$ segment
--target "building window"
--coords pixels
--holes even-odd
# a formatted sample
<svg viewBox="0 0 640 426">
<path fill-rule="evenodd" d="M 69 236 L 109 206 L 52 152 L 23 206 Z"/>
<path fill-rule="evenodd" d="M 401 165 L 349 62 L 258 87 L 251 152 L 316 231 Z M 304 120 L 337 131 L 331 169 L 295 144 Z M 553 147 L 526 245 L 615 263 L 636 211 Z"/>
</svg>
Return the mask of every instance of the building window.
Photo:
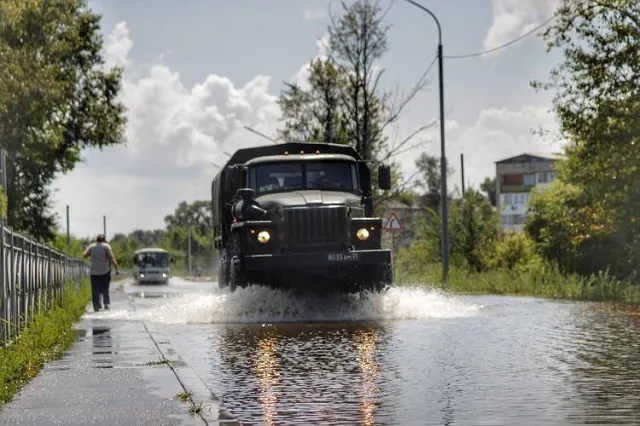
<svg viewBox="0 0 640 426">
<path fill-rule="evenodd" d="M 555 180 L 557 176 L 557 172 L 553 171 L 554 172 L 547 172 L 547 176 L 548 182 L 551 182 Z"/>
<path fill-rule="evenodd" d="M 523 178 L 521 174 L 511 174 L 507 175 L 503 175 L 502 178 L 502 184 L 506 186 L 515 185 L 522 185 L 523 183 Z"/>
<path fill-rule="evenodd" d="M 504 197 L 503 200 L 505 205 L 509 205 L 513 204 L 513 198 L 512 194 L 504 194 L 503 197 Z"/>
<path fill-rule="evenodd" d="M 520 225 L 524 223 L 524 215 L 514 215 L 513 218 L 513 224 L 516 225 Z"/>
<path fill-rule="evenodd" d="M 546 172 L 539 172 L 541 173 L 537 173 L 537 183 L 547 183 L 549 182 L 548 177 L 548 173 Z"/>
<path fill-rule="evenodd" d="M 536 185 L 536 175 L 534 174 L 525 174 L 524 177 L 524 185 L 527 186 L 532 186 Z"/>
</svg>

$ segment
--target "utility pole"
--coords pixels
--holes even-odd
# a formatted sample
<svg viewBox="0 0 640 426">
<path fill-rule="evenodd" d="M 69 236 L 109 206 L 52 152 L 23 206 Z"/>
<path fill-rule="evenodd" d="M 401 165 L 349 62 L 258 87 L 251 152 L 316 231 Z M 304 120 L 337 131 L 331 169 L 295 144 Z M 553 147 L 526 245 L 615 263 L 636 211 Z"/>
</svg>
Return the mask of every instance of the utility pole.
<svg viewBox="0 0 640 426">
<path fill-rule="evenodd" d="M 69 205 L 66 205 L 66 226 L 67 236 L 66 234 L 67 240 L 67 248 L 71 247 L 70 246 L 70 210 Z"/>
<path fill-rule="evenodd" d="M 464 168 L 464 154 L 461 153 L 460 155 L 461 169 L 461 173 L 462 193 L 462 197 L 464 200 L 465 191 L 465 187 Z"/>
<path fill-rule="evenodd" d="M 103 233 L 105 236 L 105 238 L 107 234 L 106 227 L 106 215 L 103 215 Z"/>
<path fill-rule="evenodd" d="M 192 233 L 191 225 L 189 225 L 188 228 L 188 266 L 189 276 L 192 276 L 192 256 L 191 251 L 192 237 L 191 233 Z"/>
<path fill-rule="evenodd" d="M 445 146 L 445 125 L 444 102 L 443 51 L 442 36 L 442 30 L 440 22 L 432 11 L 413 0 L 404 0 L 408 3 L 429 14 L 436 24 L 438 32 L 438 46 L 437 50 L 438 60 L 439 88 L 440 125 L 441 171 L 441 197 L 442 201 L 441 206 L 442 242 L 441 248 L 442 252 L 443 280 L 443 287 L 447 287 L 449 267 L 448 218 L 448 211 L 447 172 L 447 166 Z"/>
</svg>

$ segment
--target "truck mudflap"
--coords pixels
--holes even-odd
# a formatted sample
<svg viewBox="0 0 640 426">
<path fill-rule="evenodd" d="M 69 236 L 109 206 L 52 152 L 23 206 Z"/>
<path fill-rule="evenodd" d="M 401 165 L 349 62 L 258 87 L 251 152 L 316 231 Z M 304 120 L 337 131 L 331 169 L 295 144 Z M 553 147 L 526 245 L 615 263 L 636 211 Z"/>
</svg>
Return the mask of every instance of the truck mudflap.
<svg viewBox="0 0 640 426">
<path fill-rule="evenodd" d="M 375 249 L 371 250 L 345 251 L 327 252 L 305 253 L 270 254 L 258 255 L 245 255 L 241 261 L 246 271 L 264 271 L 280 269 L 304 269 L 310 267 L 325 267 L 342 266 L 347 267 L 371 265 L 383 265 L 391 263 L 391 255 L 390 250 L 380 249 Z"/>
</svg>

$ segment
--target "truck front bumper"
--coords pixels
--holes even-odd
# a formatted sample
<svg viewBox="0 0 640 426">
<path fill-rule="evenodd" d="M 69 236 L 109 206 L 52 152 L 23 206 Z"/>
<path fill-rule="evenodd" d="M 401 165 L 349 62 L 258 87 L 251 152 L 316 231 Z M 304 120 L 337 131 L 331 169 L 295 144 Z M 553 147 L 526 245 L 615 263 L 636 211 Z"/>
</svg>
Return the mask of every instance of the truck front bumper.
<svg viewBox="0 0 640 426">
<path fill-rule="evenodd" d="M 233 263 L 242 263 L 246 271 L 264 271 L 282 269 L 301 269 L 321 267 L 348 267 L 374 265 L 387 265 L 391 264 L 391 250 L 379 249 L 372 250 L 362 250 L 346 252 L 325 252 L 303 253 L 272 254 L 250 255 L 246 255 L 241 259 L 237 258 L 233 260 Z"/>
</svg>

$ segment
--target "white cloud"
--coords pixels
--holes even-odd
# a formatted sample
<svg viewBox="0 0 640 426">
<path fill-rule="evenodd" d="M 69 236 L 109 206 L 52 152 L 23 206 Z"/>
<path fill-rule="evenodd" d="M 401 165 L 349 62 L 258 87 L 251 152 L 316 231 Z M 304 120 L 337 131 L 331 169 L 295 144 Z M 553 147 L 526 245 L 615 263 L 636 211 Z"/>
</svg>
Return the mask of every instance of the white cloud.
<svg viewBox="0 0 640 426">
<path fill-rule="evenodd" d="M 126 66 L 130 63 L 128 56 L 133 46 L 128 27 L 125 22 L 119 22 L 116 26 L 113 32 L 109 34 L 105 42 L 104 55 L 105 62 L 107 67 L 110 68 L 114 66 Z"/>
<path fill-rule="evenodd" d="M 314 60 L 320 59 L 324 60 L 328 58 L 329 42 L 329 34 L 325 33 L 321 38 L 316 41 L 317 53 L 310 61 L 301 66 L 299 70 L 292 78 L 292 83 L 297 85 L 302 88 L 305 89 L 309 87 L 310 67 L 311 62 Z"/>
<path fill-rule="evenodd" d="M 102 216 L 106 214 L 108 234 L 164 227 L 163 217 L 173 212 L 178 203 L 183 200 L 210 199 L 210 181 L 218 170 L 212 163 L 223 164 L 226 158 L 222 151 L 233 152 L 236 148 L 269 142 L 243 129 L 245 125 L 272 136 L 279 123 L 280 109 L 269 89 L 270 77 L 257 76 L 240 88 L 228 78 L 212 74 L 190 88 L 185 85 L 179 73 L 160 63 L 147 69 L 137 68 L 129 56 L 133 46 L 126 23 L 119 23 L 107 40 L 104 51 L 109 64 L 127 64 L 122 97 L 128 109 L 127 144 L 102 151 L 90 150 L 84 156 L 86 161 L 69 174 L 57 179 L 56 210 L 62 220 L 65 216 L 65 204 L 71 207 L 71 231 L 78 235 L 92 235 L 102 230 Z M 558 152 L 558 144 L 551 145 L 530 132 L 539 126 L 555 129 L 555 121 L 545 108 L 526 106 L 518 110 L 487 108 L 480 112 L 475 123 L 470 125 L 451 120 L 447 122 L 447 157 L 456 174 L 451 178 L 450 189 L 459 184 L 459 154 L 465 153 L 466 180 L 476 185 L 486 177 L 495 174 L 495 160 L 524 152 Z M 435 125 L 418 141 L 430 141 L 398 157 L 406 176 L 413 172 L 415 160 L 421 151 L 440 157 L 439 127 Z M 318 41 L 318 56 L 326 55 L 323 42 Z M 297 75 L 296 82 L 304 82 L 304 66 Z M 415 128 L 416 123 L 407 123 L 403 120 L 400 127 Z"/>
<path fill-rule="evenodd" d="M 492 178 L 495 174 L 495 162 L 508 157 L 517 155 L 525 152 L 535 154 L 560 152 L 562 145 L 560 141 L 538 135 L 533 132 L 541 127 L 546 130 L 557 131 L 557 124 L 553 115 L 546 107 L 525 106 L 518 110 L 499 109 L 489 108 L 481 111 L 475 123 L 471 126 L 452 136 L 450 147 L 447 148 L 448 161 L 455 170 L 455 174 L 452 178 L 454 183 L 460 186 L 460 153 L 464 154 L 465 168 L 465 182 L 476 186 L 488 176 Z"/>
<path fill-rule="evenodd" d="M 306 6 L 303 11 L 304 19 L 313 21 L 316 20 L 321 20 L 328 16 L 329 7 L 331 0 L 309 0 Z"/>
<path fill-rule="evenodd" d="M 213 74 L 191 87 L 185 86 L 178 73 L 163 65 L 155 65 L 139 77 L 131 77 L 141 72 L 132 67 L 126 69 L 121 97 L 128 109 L 127 145 L 109 148 L 103 151 L 91 150 L 84 155 L 86 161 L 69 174 L 57 180 L 57 211 L 63 219 L 65 205 L 71 205 L 72 230 L 79 235 L 92 235 L 102 229 L 102 214 L 106 215 L 109 223 L 108 232 L 128 232 L 137 228 L 163 228 L 163 217 L 172 212 L 180 201 L 210 198 L 210 181 L 218 170 L 211 163 L 223 164 L 226 158 L 222 151 L 232 152 L 239 147 L 262 144 L 266 141 L 242 128 L 246 125 L 268 134 L 274 133 L 280 113 L 275 97 L 269 93 L 270 77 L 256 76 L 242 87 L 236 87 L 230 79 Z M 106 39 L 105 56 L 109 64 L 131 64 L 128 56 L 133 46 L 126 23 L 120 22 Z"/>
<path fill-rule="evenodd" d="M 445 132 L 445 146 L 448 164 L 454 173 L 449 177 L 448 190 L 452 191 L 461 187 L 460 154 L 464 154 L 465 184 L 478 188 L 485 177 L 493 177 L 495 173 L 495 162 L 505 158 L 523 153 L 539 154 L 560 152 L 562 143 L 549 137 L 543 137 L 533 132 L 540 128 L 554 132 L 558 131 L 554 116 L 545 107 L 524 106 L 518 110 L 488 108 L 480 111 L 475 123 L 466 127 L 455 121 L 446 121 Z M 416 141 L 426 141 L 422 146 L 400 155 L 395 159 L 401 163 L 401 169 L 406 180 L 416 172 L 415 161 L 423 151 L 440 159 L 441 153 L 440 146 L 439 123 L 424 132 Z"/>
<path fill-rule="evenodd" d="M 552 16 L 559 4 L 559 0 L 493 0 L 493 21 L 484 40 L 484 49 L 492 49 L 524 34 L 539 25 Z"/>
</svg>

